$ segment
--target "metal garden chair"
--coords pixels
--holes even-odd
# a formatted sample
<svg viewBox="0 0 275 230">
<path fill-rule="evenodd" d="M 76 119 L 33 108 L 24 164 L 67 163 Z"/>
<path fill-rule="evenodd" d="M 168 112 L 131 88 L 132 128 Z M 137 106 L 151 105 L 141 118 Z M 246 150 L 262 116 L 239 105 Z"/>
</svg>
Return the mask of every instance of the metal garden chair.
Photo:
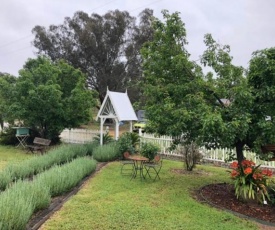
<svg viewBox="0 0 275 230">
<path fill-rule="evenodd" d="M 145 162 L 143 166 L 145 170 L 145 174 L 144 177 L 148 176 L 147 175 L 151 178 L 154 176 L 155 176 L 154 179 L 155 181 L 158 177 L 159 180 L 160 178 L 159 174 L 162 167 L 162 160 L 160 156 L 161 155 L 156 155 L 154 158 L 153 162 L 146 163 Z"/>
<path fill-rule="evenodd" d="M 133 173 L 134 167 L 134 161 L 132 160 L 127 159 L 129 158 L 130 154 L 129 152 L 124 152 L 123 156 L 124 158 L 125 159 L 121 161 L 121 174 L 127 174 L 122 171 L 130 171 L 131 169 L 131 174 Z M 130 169 L 129 167 L 123 168 L 128 165 L 132 167 Z"/>
</svg>

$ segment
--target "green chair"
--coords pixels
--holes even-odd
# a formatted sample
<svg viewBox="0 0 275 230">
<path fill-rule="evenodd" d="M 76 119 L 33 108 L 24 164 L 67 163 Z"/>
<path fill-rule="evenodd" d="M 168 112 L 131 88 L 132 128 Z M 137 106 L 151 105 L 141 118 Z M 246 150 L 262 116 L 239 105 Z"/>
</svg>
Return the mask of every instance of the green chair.
<svg viewBox="0 0 275 230">
<path fill-rule="evenodd" d="M 153 160 L 153 161 L 148 163 L 144 163 L 143 168 L 144 166 L 145 173 L 144 177 L 146 177 L 148 175 L 150 178 L 154 177 L 154 182 L 157 178 L 160 179 L 160 178 L 159 174 L 162 167 L 162 160 L 160 156 L 161 155 L 156 155 Z"/>
</svg>

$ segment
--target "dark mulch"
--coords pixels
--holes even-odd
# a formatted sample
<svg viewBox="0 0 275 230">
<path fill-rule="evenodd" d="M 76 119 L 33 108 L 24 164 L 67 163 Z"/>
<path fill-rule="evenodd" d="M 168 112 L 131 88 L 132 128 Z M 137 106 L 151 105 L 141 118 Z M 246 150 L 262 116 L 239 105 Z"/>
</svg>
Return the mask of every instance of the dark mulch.
<svg viewBox="0 0 275 230">
<path fill-rule="evenodd" d="M 205 201 L 210 205 L 233 212 L 233 213 L 252 220 L 265 225 L 270 226 L 274 226 L 269 229 L 274 229 L 275 224 L 275 205 L 267 204 L 269 205 L 264 205 L 259 203 L 254 200 L 244 202 L 237 199 L 234 193 L 234 188 L 232 184 L 223 183 L 219 184 L 212 184 L 205 186 L 196 192 L 196 198 L 201 201 Z"/>
<path fill-rule="evenodd" d="M 54 213 L 55 212 L 60 209 L 63 205 L 69 198 L 77 193 L 82 187 L 85 183 L 87 181 L 95 175 L 101 168 L 107 164 L 108 163 L 98 163 L 95 172 L 94 172 L 90 175 L 86 177 L 74 188 L 69 192 L 60 196 L 53 198 L 49 207 L 34 214 L 27 225 L 27 230 L 36 230 L 40 228 L 43 223 L 49 219 Z"/>
</svg>

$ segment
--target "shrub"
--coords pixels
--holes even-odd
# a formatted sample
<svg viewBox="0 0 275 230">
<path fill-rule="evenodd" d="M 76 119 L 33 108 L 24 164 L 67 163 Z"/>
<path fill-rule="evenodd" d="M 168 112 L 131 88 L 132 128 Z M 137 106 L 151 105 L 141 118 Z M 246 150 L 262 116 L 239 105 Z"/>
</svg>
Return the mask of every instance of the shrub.
<svg viewBox="0 0 275 230">
<path fill-rule="evenodd" d="M 140 152 L 141 155 L 148 158 L 150 161 L 154 159 L 154 158 L 158 153 L 160 150 L 160 148 L 156 145 L 152 143 L 148 142 L 149 143 L 142 143 L 141 147 Z"/>
<path fill-rule="evenodd" d="M 87 154 L 88 156 L 92 156 L 93 154 L 94 149 L 99 146 L 99 143 L 98 143 L 94 141 L 90 142 L 86 142 L 84 145 L 87 149 Z"/>
<path fill-rule="evenodd" d="M 131 154 L 136 153 L 139 143 L 139 139 L 140 139 L 139 135 L 135 133 L 125 132 L 120 137 L 118 141 L 118 147 L 120 156 L 122 157 L 124 152 L 129 152 Z"/>
<path fill-rule="evenodd" d="M 118 144 L 115 142 L 104 145 L 100 145 L 96 148 L 95 149 L 93 154 L 93 158 L 99 162 L 106 162 L 116 160 L 119 156 L 119 151 Z"/>
<path fill-rule="evenodd" d="M 5 129 L 1 132 L 0 133 L 0 144 L 5 145 L 15 145 L 19 142 L 18 141 L 15 134 L 16 134 L 16 130 L 11 128 L 12 127 L 10 127 Z"/>
<path fill-rule="evenodd" d="M 108 133 L 110 132 L 107 132 L 103 134 L 103 145 L 110 143 L 114 141 L 113 137 Z M 99 146 L 100 142 L 100 134 L 96 135 L 93 139 L 94 142 L 98 143 Z"/>
<path fill-rule="evenodd" d="M 7 166 L 0 174 L 0 181 L 0 190 L 4 190 L 10 183 L 19 179 L 23 179 L 37 174 L 42 172 L 48 169 L 54 165 L 58 165 L 63 164 L 74 159 L 78 157 L 86 156 L 88 154 L 88 150 L 86 146 L 81 144 L 71 144 L 69 145 L 63 145 L 57 148 L 53 149 L 44 155 L 38 155 L 32 158 L 22 162 L 19 164 L 12 164 Z"/>
<path fill-rule="evenodd" d="M 56 166 L 38 175 L 32 182 L 28 181 L 18 181 L 15 183 L 8 189 L 0 194 L 0 229 L 12 230 L 17 229 L 26 229 L 26 226 L 33 213 L 38 210 L 46 208 L 49 205 L 51 196 L 60 195 L 69 190 L 82 180 L 86 176 L 88 175 L 96 169 L 96 161 L 86 157 L 76 159 L 69 163 L 61 166 Z"/>
<path fill-rule="evenodd" d="M 184 146 L 180 146 L 178 152 L 179 150 L 179 155 L 180 153 L 183 157 L 184 164 L 187 171 L 192 171 L 195 167 L 196 165 L 203 157 L 198 148 L 196 144 L 194 143 L 190 143 L 192 144 L 185 144 Z"/>
<path fill-rule="evenodd" d="M 269 194 L 267 189 L 272 176 L 272 171 L 267 169 L 260 169 L 260 165 L 256 166 L 254 162 L 249 160 L 243 160 L 240 165 L 237 161 L 231 163 L 231 169 L 232 167 L 231 176 L 234 182 L 235 194 L 237 198 L 248 199 L 246 198 L 253 199 L 257 199 L 258 201 L 266 203 L 266 199 L 270 200 Z"/>
</svg>

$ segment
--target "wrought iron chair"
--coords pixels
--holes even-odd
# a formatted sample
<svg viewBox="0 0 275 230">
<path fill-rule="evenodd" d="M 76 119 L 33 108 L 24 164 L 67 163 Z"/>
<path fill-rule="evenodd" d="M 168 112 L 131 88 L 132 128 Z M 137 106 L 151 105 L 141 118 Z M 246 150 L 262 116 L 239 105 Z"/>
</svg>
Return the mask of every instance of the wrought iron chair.
<svg viewBox="0 0 275 230">
<path fill-rule="evenodd" d="M 144 177 L 148 176 L 147 175 L 151 178 L 153 177 L 150 177 L 154 175 L 155 176 L 154 178 L 154 182 L 157 178 L 160 179 L 160 178 L 159 174 L 162 167 L 162 160 L 160 156 L 161 155 L 156 155 L 154 158 L 153 162 L 146 163 L 145 162 L 143 166 L 146 172 L 145 173 Z"/>
<path fill-rule="evenodd" d="M 130 155 L 130 153 L 128 152 L 124 152 L 123 156 L 124 158 L 125 159 L 121 161 L 121 174 L 127 174 L 122 171 L 130 171 L 131 169 L 131 174 L 132 174 L 134 167 L 134 161 L 128 159 Z M 125 168 L 123 167 L 127 165 L 130 165 L 131 167 L 132 168 L 127 167 Z"/>
</svg>

